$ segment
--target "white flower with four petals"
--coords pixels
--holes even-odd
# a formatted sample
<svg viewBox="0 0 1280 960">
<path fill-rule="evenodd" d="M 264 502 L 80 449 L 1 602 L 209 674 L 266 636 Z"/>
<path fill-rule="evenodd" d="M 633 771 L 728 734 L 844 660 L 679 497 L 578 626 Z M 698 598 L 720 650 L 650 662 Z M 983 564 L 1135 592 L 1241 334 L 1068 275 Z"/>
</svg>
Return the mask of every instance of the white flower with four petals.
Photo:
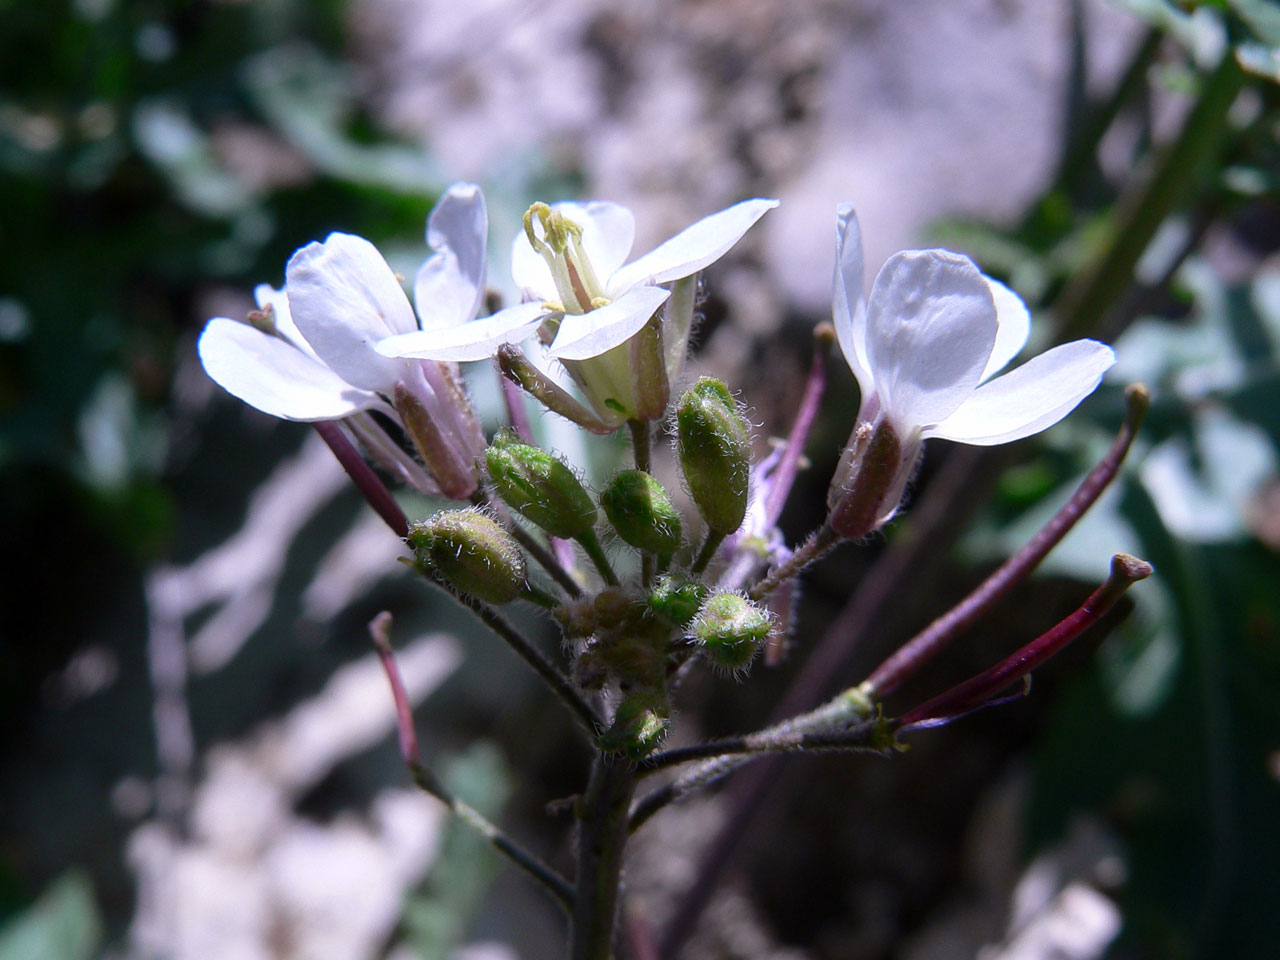
<svg viewBox="0 0 1280 960">
<path fill-rule="evenodd" d="M 427 240 L 435 251 L 420 270 L 415 285 L 416 315 L 397 277 L 373 245 L 360 237 L 339 233 L 299 249 L 288 262 L 283 292 L 262 285 L 255 292 L 262 312 L 255 326 L 221 317 L 208 322 L 197 347 L 208 375 L 232 394 L 270 415 L 301 421 L 343 420 L 377 458 L 426 491 L 463 499 L 476 489 L 475 458 L 484 450 L 484 439 L 454 370 L 445 364 L 387 357 L 377 349 L 383 340 L 421 329 L 452 331 L 469 325 L 483 296 L 487 223 L 483 196 L 473 184 L 456 184 L 445 193 L 428 220 Z M 366 414 L 373 410 L 391 416 L 414 440 L 432 472 L 426 478 Z"/>
<path fill-rule="evenodd" d="M 504 344 L 517 342 L 542 323 L 549 356 L 563 363 L 601 416 L 616 426 L 635 413 L 634 366 L 627 351 L 621 350 L 666 303 L 662 327 L 663 361 L 669 379 L 675 379 L 683 365 L 693 313 L 695 275 L 725 254 L 763 214 L 777 205 L 777 200 L 751 199 L 708 216 L 628 264 L 635 233 L 635 219 L 627 207 L 606 202 L 535 204 L 525 216 L 525 230 L 514 239 L 511 272 L 526 301 L 457 332 L 457 340 L 444 341 L 425 332 L 391 338 L 377 348 L 390 356 L 469 360 L 492 355 Z M 464 347 L 461 340 L 473 333 Z"/>
<path fill-rule="evenodd" d="M 879 271 L 867 302 L 862 299 L 863 261 L 859 227 L 851 207 L 843 204 L 838 211 L 833 316 L 841 348 L 859 383 L 862 395 L 858 422 L 831 488 L 832 527 L 843 536 L 860 537 L 889 519 L 896 511 L 925 439 L 935 437 L 973 445 L 992 445 L 1014 441 L 1041 431 L 1062 419 L 1096 388 L 1115 358 L 1111 348 L 1094 340 L 1080 340 L 1054 347 L 1007 373 L 996 375 L 1023 349 L 1030 332 L 1030 315 L 1023 301 L 1007 287 L 982 275 L 967 257 L 944 250 L 903 251 L 892 256 Z"/>
</svg>

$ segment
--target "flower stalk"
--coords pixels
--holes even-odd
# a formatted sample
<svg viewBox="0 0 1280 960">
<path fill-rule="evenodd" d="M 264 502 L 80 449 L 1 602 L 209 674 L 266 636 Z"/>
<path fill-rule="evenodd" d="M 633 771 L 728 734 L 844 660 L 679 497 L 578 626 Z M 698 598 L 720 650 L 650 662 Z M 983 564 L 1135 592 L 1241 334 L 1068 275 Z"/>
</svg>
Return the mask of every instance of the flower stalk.
<svg viewBox="0 0 1280 960">
<path fill-rule="evenodd" d="M 1038 638 L 987 670 L 914 708 L 897 720 L 894 727 L 902 731 L 925 728 L 949 722 L 992 702 L 1000 693 L 1025 677 L 1076 639 L 1106 613 L 1133 584 L 1150 576 L 1154 571 L 1150 564 L 1126 554 L 1118 554 L 1113 557 L 1109 576 L 1077 610 Z"/>
</svg>

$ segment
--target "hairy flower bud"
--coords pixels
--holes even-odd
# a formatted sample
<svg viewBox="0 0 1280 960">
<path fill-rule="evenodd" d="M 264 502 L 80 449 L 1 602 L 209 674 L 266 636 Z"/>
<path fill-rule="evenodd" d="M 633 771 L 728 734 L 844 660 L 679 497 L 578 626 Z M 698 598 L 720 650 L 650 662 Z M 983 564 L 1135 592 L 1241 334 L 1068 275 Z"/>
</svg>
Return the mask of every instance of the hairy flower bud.
<svg viewBox="0 0 1280 960">
<path fill-rule="evenodd" d="M 695 581 L 673 576 L 664 576 L 658 580 L 650 592 L 648 599 L 649 607 L 663 619 L 676 626 L 685 626 L 691 622 L 697 614 L 708 593 L 707 587 Z"/>
<path fill-rule="evenodd" d="M 671 725 L 669 704 L 663 690 L 646 687 L 629 693 L 618 706 L 612 725 L 601 737 L 601 746 L 606 752 L 623 754 L 633 760 L 640 760 L 654 751 L 665 738 Z"/>
<path fill-rule="evenodd" d="M 743 522 L 748 502 L 749 454 L 750 431 L 728 389 L 721 381 L 711 378 L 702 378 L 680 398 L 676 415 L 678 452 L 683 472 L 693 499 L 710 530 L 722 536 L 734 533 Z"/>
<path fill-rule="evenodd" d="M 615 476 L 601 495 L 600 501 L 608 519 L 623 541 L 638 549 L 661 556 L 671 556 L 679 546 L 681 539 L 681 524 L 680 517 L 666 492 L 656 479 L 644 471 L 626 470 Z"/>
<path fill-rule="evenodd" d="M 505 434 L 500 434 L 486 452 L 486 460 L 490 477 L 498 494 L 509 506 L 553 536 L 570 539 L 584 535 L 593 529 L 597 518 L 596 506 L 574 473 L 562 460 L 536 447 L 515 441 Z"/>
<path fill-rule="evenodd" d="M 768 612 L 741 595 L 732 593 L 721 593 L 712 597 L 704 604 L 690 628 L 690 634 L 713 663 L 731 670 L 739 670 L 748 666 L 772 628 L 772 620 Z"/>
<path fill-rule="evenodd" d="M 526 566 L 524 557 L 514 539 L 492 518 L 475 507 L 463 510 L 443 511 L 426 520 L 412 525 L 407 538 L 418 562 L 433 571 L 454 589 L 492 604 L 504 604 L 519 598 L 526 591 Z"/>
</svg>

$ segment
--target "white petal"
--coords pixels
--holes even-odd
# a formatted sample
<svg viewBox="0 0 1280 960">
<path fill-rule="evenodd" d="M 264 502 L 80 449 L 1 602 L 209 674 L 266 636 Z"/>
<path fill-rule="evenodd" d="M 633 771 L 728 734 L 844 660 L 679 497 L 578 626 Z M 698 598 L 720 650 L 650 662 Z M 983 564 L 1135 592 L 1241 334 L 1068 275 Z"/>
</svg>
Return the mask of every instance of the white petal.
<svg viewBox="0 0 1280 960">
<path fill-rule="evenodd" d="M 392 335 L 417 330 L 416 319 L 402 288 L 388 265 L 371 243 L 356 236 L 334 233 L 323 244 L 313 243 L 297 251 L 286 266 L 286 289 L 294 323 L 322 361 L 353 386 L 388 393 L 397 378 L 400 366 L 374 352 L 373 344 Z"/>
<path fill-rule="evenodd" d="M 333 420 L 348 416 L 360 410 L 382 405 L 377 395 L 354 388 L 317 360 L 283 340 L 260 331 L 247 324 L 224 318 L 215 318 L 207 324 L 198 342 L 198 353 L 208 375 L 230 393 L 263 412 L 286 419 L 304 421 Z"/>
<path fill-rule="evenodd" d="M 541 302 L 513 306 L 490 316 L 450 328 L 399 335 L 385 339 L 376 344 L 377 352 L 388 357 L 428 359 L 453 362 L 482 360 L 494 356 L 503 344 L 521 342 L 533 333 L 548 312 Z"/>
<path fill-rule="evenodd" d="M 286 339 L 306 352 L 314 356 L 314 352 L 299 332 L 292 318 L 288 302 L 287 294 L 284 288 L 277 289 L 267 284 L 259 284 L 254 289 L 254 298 L 259 308 L 271 308 L 274 323 L 277 329 Z"/>
<path fill-rule="evenodd" d="M 984 278 L 968 258 L 945 250 L 904 251 L 890 257 L 876 278 L 869 301 L 867 323 L 867 361 L 885 410 L 901 429 L 928 427 L 949 416 L 974 391 L 991 353 L 996 335 L 996 316 L 992 296 Z"/>
<path fill-rule="evenodd" d="M 550 349 L 551 355 L 560 360 L 583 360 L 600 355 L 625 342 L 638 332 L 668 297 L 670 292 L 659 287 L 642 286 L 634 288 L 621 297 L 604 306 L 583 314 L 565 314 L 555 340 Z"/>
<path fill-rule="evenodd" d="M 1028 308 L 1020 296 L 1000 282 L 984 276 L 991 291 L 996 310 L 998 328 L 995 343 L 990 357 L 982 375 L 982 380 L 987 380 L 1004 368 L 1025 346 L 1030 333 L 1031 319 Z"/>
<path fill-rule="evenodd" d="M 841 204 L 837 209 L 836 242 L 836 258 L 833 286 L 833 320 L 841 348 L 864 394 L 872 392 L 875 388 L 870 375 L 866 354 L 866 306 L 863 296 L 863 281 L 864 265 L 859 223 L 851 204 Z"/>
<path fill-rule="evenodd" d="M 487 215 L 483 194 L 478 186 L 466 182 L 449 187 L 429 216 L 426 235 L 427 243 L 434 252 L 423 264 L 416 277 L 414 299 L 422 329 L 435 329 L 467 322 L 475 317 L 484 294 L 487 230 Z"/>
<path fill-rule="evenodd" d="M 1056 347 L 978 388 L 952 415 L 924 434 L 976 445 L 991 445 L 1009 442 L 1040 432 L 1063 418 L 1097 387 L 1106 371 L 1114 363 L 1115 355 L 1110 347 L 1092 340 L 1080 340 Z"/>
<path fill-rule="evenodd" d="M 582 244 L 598 279 L 606 286 L 610 276 L 621 267 L 630 253 L 634 243 L 635 223 L 633 214 L 627 207 L 610 202 L 595 201 L 584 204 L 565 201 L 552 206 L 555 210 L 583 227 Z"/>
<path fill-rule="evenodd" d="M 693 275 L 725 254 L 764 213 L 778 205 L 778 200 L 757 198 L 745 201 L 700 220 L 615 273 L 606 283 L 608 295 L 615 297 L 636 284 L 658 284 Z"/>
</svg>

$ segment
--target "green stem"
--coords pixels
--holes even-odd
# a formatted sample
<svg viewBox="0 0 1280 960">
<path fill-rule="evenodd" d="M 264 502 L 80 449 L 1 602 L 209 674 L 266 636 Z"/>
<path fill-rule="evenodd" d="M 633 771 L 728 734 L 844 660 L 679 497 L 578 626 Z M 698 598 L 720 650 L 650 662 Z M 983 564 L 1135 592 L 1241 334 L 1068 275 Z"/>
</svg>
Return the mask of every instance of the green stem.
<svg viewBox="0 0 1280 960">
<path fill-rule="evenodd" d="M 631 420 L 627 422 L 631 432 L 635 464 L 635 469 L 648 473 L 651 472 L 651 436 L 648 422 L 640 420 Z"/>
<path fill-rule="evenodd" d="M 468 595 L 455 592 L 437 581 L 433 581 L 447 590 L 460 603 L 469 609 L 512 648 L 539 676 L 574 714 L 590 738 L 594 741 L 602 725 L 595 711 L 569 679 L 531 642 L 494 610 L 482 602 Z"/>
<path fill-rule="evenodd" d="M 595 532 L 590 531 L 576 538 L 576 542 L 580 545 L 604 581 L 611 586 L 617 586 L 619 582 Z"/>
<path fill-rule="evenodd" d="M 748 594 L 750 599 L 757 602 L 763 599 L 776 588 L 799 573 L 804 567 L 813 562 L 838 545 L 840 538 L 830 527 L 824 525 L 811 536 L 786 562 L 772 570 L 767 576 L 752 587 Z"/>
<path fill-rule="evenodd" d="M 536 537 L 512 519 L 508 518 L 507 528 L 515 538 L 536 562 L 555 580 L 568 596 L 575 599 L 582 596 L 582 588 L 559 562 L 551 551 L 538 541 Z"/>
<path fill-rule="evenodd" d="M 619 902 L 624 847 L 628 836 L 628 812 L 635 785 L 635 769 L 625 758 L 601 753 L 595 760 L 586 792 L 583 797 L 575 899 L 572 913 L 571 960 L 610 960 L 613 954 L 614 933 Z"/>
<path fill-rule="evenodd" d="M 550 610 L 560 606 L 560 601 L 551 595 L 540 589 L 526 582 L 522 596 L 527 601 L 533 603 L 545 609 Z"/>
<path fill-rule="evenodd" d="M 447 806 L 451 812 L 487 841 L 492 847 L 544 887 L 566 911 L 572 911 L 574 892 L 572 886 L 558 873 L 534 855 L 523 848 L 477 810 L 451 793 L 428 767 L 417 761 L 410 761 L 408 766 L 415 785 Z"/>
<path fill-rule="evenodd" d="M 648 793 L 635 804 L 630 817 L 629 831 L 633 833 L 665 806 L 682 800 L 696 791 L 713 783 L 765 753 L 806 749 L 849 749 L 871 744 L 879 724 L 869 724 L 876 707 L 860 687 L 851 687 L 820 707 L 743 737 L 717 744 L 669 751 L 650 757 L 640 775 L 705 756 L 711 757 L 671 782 Z"/>
<path fill-rule="evenodd" d="M 1228 123 L 1228 112 L 1247 79 L 1229 48 L 1218 67 L 1204 81 L 1198 99 L 1187 116 L 1179 136 L 1164 149 L 1147 176 L 1118 200 L 1111 240 L 1094 260 L 1092 268 L 1084 270 L 1066 287 L 1053 308 L 1061 322 L 1057 337 L 1063 341 L 1085 336 L 1098 326 L 1105 312 L 1116 303 L 1132 282 L 1135 268 L 1157 231 L 1175 207 L 1202 183 L 1206 169 L 1218 151 Z"/>
<path fill-rule="evenodd" d="M 725 538 L 725 534 L 708 530 L 706 538 L 701 549 L 690 570 L 694 574 L 701 574 L 708 565 Z"/>
<path fill-rule="evenodd" d="M 417 786 L 446 805 L 450 810 L 485 839 L 498 851 L 544 886 L 566 910 L 571 910 L 574 891 L 563 877 L 512 839 L 477 810 L 455 796 L 421 759 L 416 731 L 413 724 L 412 707 L 391 647 L 390 634 L 392 619 L 390 613 L 382 612 L 369 625 L 370 635 L 389 684 L 395 709 L 398 740 L 401 755 Z"/>
</svg>

